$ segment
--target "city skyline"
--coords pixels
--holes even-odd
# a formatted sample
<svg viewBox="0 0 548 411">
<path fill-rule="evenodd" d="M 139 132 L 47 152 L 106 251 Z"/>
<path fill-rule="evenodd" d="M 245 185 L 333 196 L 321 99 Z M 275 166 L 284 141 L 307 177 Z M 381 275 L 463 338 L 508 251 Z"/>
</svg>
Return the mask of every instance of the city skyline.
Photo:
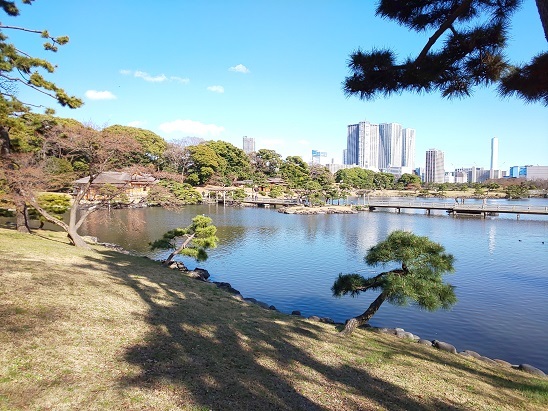
<svg viewBox="0 0 548 411">
<path fill-rule="evenodd" d="M 346 144 L 346 126 L 361 118 L 374 119 L 377 124 L 393 121 L 413 126 L 417 133 L 415 166 L 424 166 L 424 152 L 432 146 L 446 152 L 445 162 L 448 169 L 470 166 L 489 167 L 490 138 L 499 137 L 499 168 L 506 169 L 514 165 L 544 164 L 548 147 L 548 117 L 542 104 L 527 104 L 515 98 L 500 99 L 494 87 L 478 88 L 470 98 L 447 100 L 436 93 L 419 95 L 404 93 L 367 102 L 345 96 L 341 85 L 348 72 L 347 63 L 350 54 L 359 47 L 366 50 L 385 45 L 394 47 L 399 55 L 413 55 L 433 33 L 417 34 L 375 15 L 375 3 L 352 0 L 345 2 L 281 1 L 261 3 L 245 0 L 201 2 L 172 2 L 151 12 L 149 3 L 125 0 L 85 2 L 58 0 L 54 2 L 39 1 L 21 7 L 20 17 L 4 16 L 3 24 L 40 30 L 47 29 L 53 36 L 68 35 L 71 41 L 56 53 L 43 52 L 39 35 L 15 30 L 3 30 L 20 51 L 48 59 L 58 69 L 47 78 L 85 101 L 84 106 L 76 110 L 60 107 L 48 97 L 20 85 L 17 96 L 23 101 L 56 109 L 58 116 L 103 126 L 118 124 L 148 129 L 169 141 L 189 136 L 226 141 L 241 148 L 242 136 L 254 137 L 257 148 L 274 149 L 283 156 L 297 155 L 310 162 L 312 149 L 328 153 L 327 160 L 342 164 L 342 152 Z M 515 62 L 527 61 L 547 46 L 534 2 L 525 2 L 513 20 L 507 55 Z M 348 24 L 349 13 L 361 16 L 360 24 Z"/>
<path fill-rule="evenodd" d="M 359 167 L 375 170 L 402 169 L 406 168 L 406 172 L 414 169 L 415 159 L 415 130 L 411 128 L 403 128 L 401 124 L 392 122 L 388 123 L 374 124 L 368 121 L 362 121 L 357 124 L 351 124 L 347 126 L 347 145 L 343 155 L 343 165 L 356 165 Z"/>
</svg>

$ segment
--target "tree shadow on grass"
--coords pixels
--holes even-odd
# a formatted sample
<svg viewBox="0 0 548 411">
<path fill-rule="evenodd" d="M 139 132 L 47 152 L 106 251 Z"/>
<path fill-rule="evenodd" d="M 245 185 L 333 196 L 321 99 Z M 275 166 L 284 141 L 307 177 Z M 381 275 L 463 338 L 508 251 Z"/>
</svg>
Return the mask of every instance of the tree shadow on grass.
<svg viewBox="0 0 548 411">
<path fill-rule="evenodd" d="M 239 301 L 213 286 L 183 278 L 176 272 L 155 265 L 146 278 L 133 274 L 127 266 L 122 268 L 116 263 L 121 258 L 115 252 L 101 252 L 109 263 L 109 275 L 132 287 L 146 305 L 148 312 L 146 320 L 152 329 L 142 343 L 128 348 L 123 358 L 129 363 L 140 367 L 139 375 L 132 377 L 122 377 L 120 385 L 153 390 L 165 390 L 179 397 L 180 406 L 191 405 L 216 410 L 323 410 L 332 409 L 343 410 L 376 409 L 380 407 L 392 410 L 463 410 L 460 405 L 442 397 L 430 400 L 414 398 L 401 388 L 333 355 L 333 349 L 340 341 L 335 334 L 327 336 L 323 327 Z M 326 343 L 332 345 L 325 351 L 327 358 L 320 358 L 314 350 L 321 350 Z M 88 257 L 90 263 L 103 265 L 106 261 Z"/>
<path fill-rule="evenodd" d="M 504 366 L 491 364 L 471 357 L 443 352 L 435 348 L 422 345 L 407 341 L 406 355 L 421 360 L 437 363 L 442 362 L 453 369 L 455 374 L 459 374 L 464 378 L 470 381 L 483 381 L 494 387 L 507 388 L 519 392 L 526 392 L 548 398 L 548 381 L 545 381 L 540 378 L 527 374 L 521 371 L 512 372 L 508 369 L 504 369 Z M 394 336 L 388 336 L 394 340 L 386 344 L 393 346 L 396 350 L 396 345 L 401 344 L 401 340 Z M 491 393 L 483 393 L 483 397 L 487 396 L 491 397 L 493 401 L 499 400 L 498 394 L 495 392 Z"/>
</svg>

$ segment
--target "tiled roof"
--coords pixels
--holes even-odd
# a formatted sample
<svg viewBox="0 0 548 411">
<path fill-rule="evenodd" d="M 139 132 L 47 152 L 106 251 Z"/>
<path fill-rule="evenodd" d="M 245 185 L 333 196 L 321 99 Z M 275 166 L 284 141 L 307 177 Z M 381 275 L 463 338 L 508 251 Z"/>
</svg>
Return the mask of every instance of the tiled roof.
<svg viewBox="0 0 548 411">
<path fill-rule="evenodd" d="M 129 173 L 123 172 L 118 172 L 111 171 L 107 172 L 103 172 L 97 175 L 93 180 L 92 184 L 103 184 L 122 185 L 126 184 L 130 182 L 139 183 L 153 183 L 157 180 L 152 176 L 148 175 L 144 175 L 134 174 L 132 177 Z M 89 176 L 74 181 L 75 184 L 85 184 L 89 182 Z"/>
</svg>

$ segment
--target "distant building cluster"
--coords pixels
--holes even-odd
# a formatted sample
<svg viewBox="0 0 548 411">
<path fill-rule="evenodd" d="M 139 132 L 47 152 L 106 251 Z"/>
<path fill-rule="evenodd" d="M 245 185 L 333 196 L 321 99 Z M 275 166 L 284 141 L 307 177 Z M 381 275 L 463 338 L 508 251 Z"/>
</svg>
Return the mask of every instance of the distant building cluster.
<svg viewBox="0 0 548 411">
<path fill-rule="evenodd" d="M 509 173 L 509 177 L 514 178 L 524 178 L 528 180 L 543 180 L 548 179 L 548 166 L 539 166 L 528 165 L 524 166 L 515 166 L 511 167 Z"/>
<path fill-rule="evenodd" d="M 362 121 L 357 124 L 347 125 L 347 147 L 343 152 L 343 161 L 344 165 L 350 165 L 372 170 L 389 172 L 396 175 L 413 172 L 415 160 L 415 130 L 410 128 L 403 128 L 399 123 L 391 123 L 373 124 L 368 121 Z"/>
<path fill-rule="evenodd" d="M 325 165 L 332 174 L 339 170 L 356 167 L 393 174 L 397 178 L 406 173 L 419 175 L 421 180 L 428 183 L 481 183 L 490 179 L 509 178 L 523 178 L 527 180 L 548 180 L 548 166 L 512 166 L 508 172 L 499 169 L 499 141 L 497 137 L 491 138 L 491 148 L 490 169 L 485 169 L 477 166 L 458 168 L 452 171 L 445 171 L 444 152 L 435 148 L 427 149 L 425 159 L 425 167 L 415 168 L 415 145 L 416 133 L 414 128 L 403 128 L 399 123 L 389 123 L 373 124 L 368 121 L 363 121 L 356 124 L 347 125 L 347 147 L 343 152 L 343 164 L 330 163 Z M 243 136 L 243 150 L 247 153 L 256 152 L 255 139 Z M 322 159 L 327 157 L 327 152 L 312 149 L 312 164 L 322 164 Z"/>
</svg>

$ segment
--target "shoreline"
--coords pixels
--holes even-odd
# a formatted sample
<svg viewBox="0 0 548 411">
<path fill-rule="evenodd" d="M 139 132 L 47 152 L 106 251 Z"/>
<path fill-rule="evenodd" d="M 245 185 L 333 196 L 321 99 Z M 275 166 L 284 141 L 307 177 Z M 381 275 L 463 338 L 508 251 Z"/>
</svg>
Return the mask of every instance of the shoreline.
<svg viewBox="0 0 548 411">
<path fill-rule="evenodd" d="M 432 347 L 449 353 L 477 359 L 489 364 L 519 370 L 538 377 L 547 378 L 547 374 L 541 369 L 527 363 L 512 364 L 502 359 L 496 358 L 493 359 L 474 351 L 466 349 L 458 351 L 455 346 L 450 343 L 444 341 L 423 339 L 417 335 L 402 328 L 374 327 L 367 323 L 359 328 L 373 332 L 392 335 L 400 339 L 406 339 L 419 344 Z M 275 306 L 251 297 L 244 297 L 239 290 L 233 288 L 231 284 L 227 282 L 223 282 L 209 281 L 210 273 L 205 269 L 196 267 L 194 270 L 189 270 L 183 263 L 174 260 L 166 269 L 177 270 L 192 279 L 214 285 L 218 288 L 231 295 L 235 299 L 256 305 L 266 310 L 275 311 L 281 314 L 285 315 L 322 323 L 331 324 L 335 326 L 344 326 L 344 323 L 337 322 L 328 317 L 320 317 L 313 314 L 307 317 L 302 316 L 300 310 L 294 310 L 290 313 L 285 313 L 278 310 Z M 121 246 L 115 250 L 120 252 Z M 153 260 L 161 264 L 163 263 L 158 260 Z"/>
<path fill-rule="evenodd" d="M 63 234 L 44 231 L 35 236 L 24 235 L 11 230 L 1 230 L 3 293 L 9 297 L 4 302 L 2 329 L 5 354 L 0 362 L 5 372 L 2 402 L 9 409 L 55 408 L 86 409 L 99 407 L 103 409 L 302 409 L 343 410 L 366 409 L 435 409 L 460 407 L 540 410 L 546 407 L 547 379 L 464 355 L 456 355 L 386 334 L 384 329 L 357 329 L 351 339 L 337 336 L 338 326 L 262 309 L 255 304 L 238 300 L 211 284 L 192 280 L 178 271 L 159 267 L 158 262 L 97 247 L 92 251 L 70 247 Z"/>
<path fill-rule="evenodd" d="M 466 349 L 458 351 L 453 344 L 435 339 L 431 340 L 424 339 L 413 333 L 401 328 L 374 327 L 367 323 L 359 328 L 373 332 L 392 335 L 400 339 L 406 339 L 419 344 L 432 347 L 452 354 L 475 358 L 489 364 L 519 370 L 538 377 L 547 378 L 548 376 L 543 370 L 527 363 L 513 364 L 505 360 L 497 358 L 491 358 L 475 351 Z M 157 263 L 162 267 L 172 270 L 177 270 L 187 277 L 191 279 L 212 285 L 232 296 L 232 298 L 255 305 L 269 311 L 275 311 L 283 315 L 305 319 L 310 321 L 331 324 L 335 326 L 345 325 L 328 317 L 320 317 L 313 314 L 307 317 L 301 315 L 301 310 L 294 310 L 290 313 L 285 313 L 278 310 L 275 306 L 251 297 L 244 297 L 239 290 L 233 288 L 231 284 L 227 282 L 209 281 L 210 274 L 207 269 L 196 267 L 193 269 L 188 269 L 182 261 L 173 260 L 169 266 L 164 266 L 161 260 L 151 260 Z M 98 245 L 126 255 L 140 256 L 127 250 L 116 244 L 108 243 L 94 242 L 90 239 L 92 244 Z"/>
</svg>

